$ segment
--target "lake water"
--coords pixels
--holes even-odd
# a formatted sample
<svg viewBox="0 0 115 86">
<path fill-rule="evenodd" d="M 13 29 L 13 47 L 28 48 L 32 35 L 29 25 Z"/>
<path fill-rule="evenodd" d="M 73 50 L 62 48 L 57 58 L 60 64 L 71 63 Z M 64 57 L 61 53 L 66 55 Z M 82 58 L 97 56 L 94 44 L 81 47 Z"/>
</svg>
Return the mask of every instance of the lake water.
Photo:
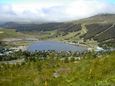
<svg viewBox="0 0 115 86">
<path fill-rule="evenodd" d="M 79 52 L 82 52 L 87 51 L 87 48 L 82 46 L 73 45 L 61 42 L 49 41 L 42 41 L 34 43 L 27 48 L 27 50 L 33 52 L 37 50 L 38 51 L 43 51 L 54 50 L 58 52 L 65 51 Z"/>
</svg>

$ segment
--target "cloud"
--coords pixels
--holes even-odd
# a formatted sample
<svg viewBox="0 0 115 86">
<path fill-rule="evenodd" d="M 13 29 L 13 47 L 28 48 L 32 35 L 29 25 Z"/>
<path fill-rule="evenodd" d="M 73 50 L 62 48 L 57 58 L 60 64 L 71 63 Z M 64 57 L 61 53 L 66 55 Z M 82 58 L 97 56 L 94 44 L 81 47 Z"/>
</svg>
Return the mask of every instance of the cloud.
<svg viewBox="0 0 115 86">
<path fill-rule="evenodd" d="M 112 8 L 115 8 L 115 3 L 110 3 L 106 1 L 108 0 L 50 0 L 44 1 L 46 0 L 40 1 L 38 0 L 37 2 L 27 3 L 14 3 L 4 4 L 0 4 L 0 20 L 13 21 L 44 21 L 69 21 L 84 18 L 95 15 L 101 13 L 115 13 L 115 10 Z"/>
</svg>

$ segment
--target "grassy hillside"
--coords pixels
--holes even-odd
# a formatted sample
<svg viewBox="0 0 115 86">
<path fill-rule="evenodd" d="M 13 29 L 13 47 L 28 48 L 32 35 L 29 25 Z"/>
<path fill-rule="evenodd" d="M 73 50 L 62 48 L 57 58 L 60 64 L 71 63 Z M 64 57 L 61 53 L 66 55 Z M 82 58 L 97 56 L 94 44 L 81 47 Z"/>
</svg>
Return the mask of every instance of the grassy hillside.
<svg viewBox="0 0 115 86">
<path fill-rule="evenodd" d="M 110 23 L 111 24 L 115 23 L 115 14 L 97 14 L 97 15 L 87 18 L 82 19 L 77 21 L 74 21 L 72 22 L 76 24 L 77 23 L 85 23 L 89 24 L 100 23 L 107 23 L 105 24 Z"/>
<path fill-rule="evenodd" d="M 0 28 L 0 39 L 7 38 L 14 38 L 23 37 L 25 35 L 19 32 L 15 32 L 17 31 L 14 29 L 6 29 Z"/>
<path fill-rule="evenodd" d="M 17 30 L 16 31 L 22 32 L 33 33 L 32 35 L 34 35 L 38 38 L 43 40 L 44 39 L 53 39 L 66 41 L 75 42 L 81 42 L 85 43 L 82 41 L 88 41 L 94 39 L 92 40 L 98 41 L 100 45 L 106 44 L 110 46 L 110 45 L 115 47 L 114 45 L 115 43 L 115 25 L 114 27 L 115 19 L 115 14 L 99 14 L 101 15 L 97 15 L 87 18 L 75 21 L 66 22 L 56 23 L 57 22 L 53 23 L 37 24 L 20 24 L 14 23 L 12 22 L 1 25 L 1 27 L 9 28 L 13 28 Z"/>
<path fill-rule="evenodd" d="M 19 46 L 24 46 L 25 44 L 25 46 L 32 43 L 34 39 L 35 40 L 36 40 L 35 35 L 33 35 L 26 33 L 16 32 L 16 30 L 14 29 L 10 29 L 0 28 L 0 46 L 4 46 L 2 45 L 10 47 Z M 28 41 L 28 39 L 29 39 L 29 40 Z"/>
<path fill-rule="evenodd" d="M 87 54 L 84 59 L 77 61 L 73 61 L 75 60 L 68 61 L 66 58 L 65 61 L 56 60 L 52 59 L 56 56 L 53 53 L 53 58 L 50 54 L 49 59 L 42 61 L 44 60 L 38 61 L 29 61 L 20 65 L 19 64 L 13 65 L 1 64 L 0 67 L 0 86 L 114 86 L 115 84 L 115 52 L 111 52 L 113 53 L 101 55 L 97 58 L 96 58 L 90 54 Z"/>
</svg>

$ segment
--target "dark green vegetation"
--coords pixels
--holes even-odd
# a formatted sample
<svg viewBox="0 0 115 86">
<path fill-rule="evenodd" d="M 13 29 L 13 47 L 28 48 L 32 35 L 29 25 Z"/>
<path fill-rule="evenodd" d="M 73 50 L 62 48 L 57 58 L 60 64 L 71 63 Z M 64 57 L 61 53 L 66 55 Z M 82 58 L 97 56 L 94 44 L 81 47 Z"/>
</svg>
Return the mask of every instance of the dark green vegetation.
<svg viewBox="0 0 115 86">
<path fill-rule="evenodd" d="M 7 22 L 9 23 L 6 23 L 2 25 L 1 26 L 1 27 L 11 29 L 11 28 L 16 29 L 16 31 L 24 32 L 26 31 L 30 32 L 28 31 L 51 31 L 57 29 L 58 24 L 59 25 L 62 25 L 64 23 L 53 23 L 39 24 L 20 24 L 12 22 Z"/>
<path fill-rule="evenodd" d="M 99 42 L 100 46 L 101 45 L 105 44 L 109 46 L 115 47 L 115 25 L 114 27 L 115 21 L 115 14 L 101 14 L 99 15 L 98 15 L 83 19 L 76 21 L 67 22 L 55 23 L 36 24 L 22 24 L 14 23 L 12 22 L 1 25 L 1 27 L 8 28 L 12 28 L 17 30 L 15 31 L 22 32 L 30 32 L 34 34 L 39 38 L 42 40 L 47 39 L 55 39 L 55 38 L 59 40 L 63 40 L 63 41 L 65 40 L 73 42 L 78 42 L 78 41 L 83 43 L 88 40 L 94 39 L 94 40 Z M 39 33 L 39 34 L 36 34 L 36 33 L 36 31 Z M 51 31 L 51 33 L 47 32 L 50 31 Z M 41 35 L 42 33 L 42 37 Z"/>
<path fill-rule="evenodd" d="M 92 38 L 96 39 L 96 37 L 99 37 L 95 35 L 97 35 L 100 34 L 102 31 L 104 31 L 113 25 L 112 24 L 91 24 L 91 25 L 87 25 L 86 28 L 88 28 L 88 31 L 87 34 L 84 35 L 84 37 L 85 39 L 91 39 Z M 104 37 L 103 39 L 106 39 L 106 37 Z M 102 40 L 101 38 L 100 40 Z M 101 28 L 99 29 L 99 28 Z M 101 36 L 99 35 L 99 36 Z"/>
<path fill-rule="evenodd" d="M 115 31 L 115 27 L 114 24 L 90 24 L 92 25 L 87 25 L 86 28 L 88 28 L 88 32 L 83 36 L 85 40 L 88 39 L 93 39 L 98 41 L 99 42 L 107 44 L 106 43 L 108 42 L 113 44 L 111 44 L 112 46 L 115 42 L 115 33 L 114 35 Z"/>
<path fill-rule="evenodd" d="M 41 59 L 45 60 L 49 58 L 48 56 L 51 54 L 51 55 L 55 55 L 52 57 L 56 57 L 53 59 L 58 59 L 56 58 L 60 59 L 64 59 L 65 57 L 69 58 L 67 57 L 76 57 L 77 60 L 77 57 L 80 57 L 86 54 L 87 53 L 89 52 L 81 52 L 83 53 L 77 52 L 70 52 L 72 51 L 68 52 L 66 52 L 62 51 L 64 52 L 59 52 L 59 53 L 53 50 L 49 51 L 51 50 L 47 51 L 37 51 L 32 53 L 27 51 L 23 51 L 19 50 L 20 51 L 15 51 L 5 48 L 1 47 L 0 52 L 1 53 L 3 53 L 4 51 L 4 53 L 9 51 L 13 51 L 8 54 L 4 54 L 0 56 L 0 61 L 7 61 L 20 59 L 31 60 L 35 61 L 36 60 L 41 60 Z"/>
<path fill-rule="evenodd" d="M 108 52 L 98 55 L 93 54 L 95 53 L 88 53 L 81 56 L 81 60 L 74 59 L 77 58 L 77 55 L 73 54 L 69 54 L 65 53 L 64 52 L 60 54 L 53 51 L 51 52 L 36 52 L 32 54 L 32 53 L 27 52 L 23 52 L 19 51 L 18 53 L 14 53 L 15 55 L 13 56 L 17 56 L 19 58 L 25 57 L 25 62 L 14 64 L 0 64 L 0 86 L 114 86 L 115 84 L 115 52 Z M 66 58 L 64 60 L 60 59 L 62 58 Z M 68 58 L 71 57 L 71 59 Z"/>
</svg>

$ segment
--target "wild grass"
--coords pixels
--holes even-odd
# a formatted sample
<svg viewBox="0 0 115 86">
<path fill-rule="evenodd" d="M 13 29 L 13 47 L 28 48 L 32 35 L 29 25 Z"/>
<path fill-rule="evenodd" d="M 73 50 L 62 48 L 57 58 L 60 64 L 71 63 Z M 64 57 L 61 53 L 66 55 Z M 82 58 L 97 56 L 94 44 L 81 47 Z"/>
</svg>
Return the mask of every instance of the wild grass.
<svg viewBox="0 0 115 86">
<path fill-rule="evenodd" d="M 20 65 L 20 64 L 9 65 L 1 64 L 0 67 L 0 86 L 114 86 L 115 84 L 115 52 L 113 52 L 109 54 L 102 55 L 99 57 L 95 58 L 92 56 L 86 55 L 84 59 L 77 61 L 61 61 L 57 59 L 58 60 L 53 60 L 52 57 L 46 60 L 38 61 L 29 61 Z M 54 76 L 55 72 L 58 76 L 56 77 Z"/>
<path fill-rule="evenodd" d="M 13 38 L 19 37 L 23 37 L 25 35 L 21 34 L 23 33 L 17 32 L 13 29 L 6 29 L 0 28 L 0 32 L 3 32 L 1 33 L 0 34 L 0 39 L 7 38 L 12 38 L 15 37 Z"/>
</svg>

